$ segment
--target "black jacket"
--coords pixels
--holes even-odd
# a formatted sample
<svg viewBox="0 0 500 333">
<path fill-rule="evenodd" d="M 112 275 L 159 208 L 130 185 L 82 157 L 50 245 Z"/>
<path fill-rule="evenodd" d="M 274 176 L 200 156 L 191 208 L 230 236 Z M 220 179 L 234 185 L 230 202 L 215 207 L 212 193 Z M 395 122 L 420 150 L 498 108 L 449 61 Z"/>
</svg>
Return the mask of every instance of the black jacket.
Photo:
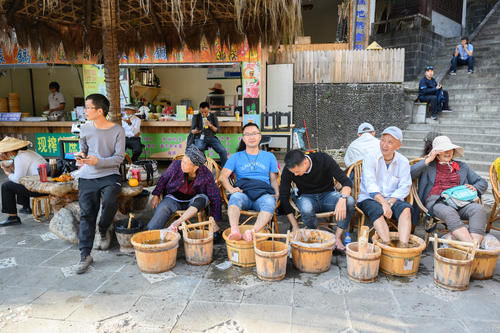
<svg viewBox="0 0 500 333">
<path fill-rule="evenodd" d="M 431 77 L 431 80 L 428 80 L 425 76 L 420 80 L 419 87 L 419 97 L 420 97 L 428 95 L 436 95 L 438 90 L 436 87 L 437 87 L 437 83 L 435 79 Z"/>
<path fill-rule="evenodd" d="M 260 197 L 265 194 L 269 194 L 274 195 L 275 193 L 274 189 L 266 182 L 260 180 L 245 178 L 241 178 L 243 179 L 238 180 L 234 186 L 234 187 L 238 187 L 248 196 L 250 200 L 255 201 Z"/>
</svg>

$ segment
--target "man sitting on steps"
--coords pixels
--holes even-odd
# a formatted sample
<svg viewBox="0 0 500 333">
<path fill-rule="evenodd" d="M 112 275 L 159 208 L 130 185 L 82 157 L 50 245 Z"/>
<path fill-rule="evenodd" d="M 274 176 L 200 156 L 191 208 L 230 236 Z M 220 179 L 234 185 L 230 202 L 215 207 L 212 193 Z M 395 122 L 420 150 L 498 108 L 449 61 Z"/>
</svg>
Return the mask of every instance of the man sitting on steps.
<svg viewBox="0 0 500 333">
<path fill-rule="evenodd" d="M 455 50 L 454 55 L 451 61 L 451 68 L 450 75 L 456 75 L 456 70 L 457 66 L 464 65 L 468 65 L 468 74 L 473 74 L 473 45 L 468 42 L 468 37 L 461 37 L 461 44 L 457 45 Z"/>
<path fill-rule="evenodd" d="M 429 103 L 431 111 L 431 120 L 437 120 L 438 112 L 452 112 L 448 105 L 448 92 L 442 88 L 441 84 L 438 84 L 433 77 L 434 73 L 434 69 L 433 66 L 426 66 L 425 71 L 425 76 L 420 80 L 419 87 L 419 94 L 418 98 L 421 102 L 425 102 Z"/>
</svg>

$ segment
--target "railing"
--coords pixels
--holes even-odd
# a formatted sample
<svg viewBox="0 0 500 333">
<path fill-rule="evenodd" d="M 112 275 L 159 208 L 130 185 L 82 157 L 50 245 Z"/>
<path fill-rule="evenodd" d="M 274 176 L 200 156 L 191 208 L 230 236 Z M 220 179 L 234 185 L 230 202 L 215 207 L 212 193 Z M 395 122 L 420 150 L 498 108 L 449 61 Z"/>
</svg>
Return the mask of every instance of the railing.
<svg viewBox="0 0 500 333">
<path fill-rule="evenodd" d="M 294 83 L 378 83 L 393 82 L 398 83 L 404 81 L 404 49 L 362 50 L 298 50 L 292 49 L 278 55 L 277 63 L 294 63 Z"/>
</svg>

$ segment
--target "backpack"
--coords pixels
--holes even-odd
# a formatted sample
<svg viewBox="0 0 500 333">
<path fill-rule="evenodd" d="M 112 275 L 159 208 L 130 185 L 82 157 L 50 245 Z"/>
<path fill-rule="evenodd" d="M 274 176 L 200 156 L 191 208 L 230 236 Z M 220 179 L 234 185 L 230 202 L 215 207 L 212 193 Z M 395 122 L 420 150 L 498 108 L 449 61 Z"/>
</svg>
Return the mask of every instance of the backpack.
<svg viewBox="0 0 500 333">
<path fill-rule="evenodd" d="M 479 200 L 478 196 L 477 191 L 473 191 L 469 189 L 464 185 L 459 185 L 461 186 L 456 186 L 446 190 L 441 193 L 441 198 L 443 198 L 443 202 L 453 208 L 458 210 L 458 209 L 463 207 L 473 202 L 477 202 Z"/>
</svg>

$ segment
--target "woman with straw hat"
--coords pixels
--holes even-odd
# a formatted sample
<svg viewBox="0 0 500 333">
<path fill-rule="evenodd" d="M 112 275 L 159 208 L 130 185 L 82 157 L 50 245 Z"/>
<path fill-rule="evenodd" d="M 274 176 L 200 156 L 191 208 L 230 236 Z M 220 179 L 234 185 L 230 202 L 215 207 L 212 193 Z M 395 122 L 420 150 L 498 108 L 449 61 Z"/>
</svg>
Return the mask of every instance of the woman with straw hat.
<svg viewBox="0 0 500 333">
<path fill-rule="evenodd" d="M 31 142 L 10 137 L 5 137 L 0 143 L 0 158 L 2 161 L 0 165 L 9 180 L 5 182 L 1 185 L 2 201 L 2 212 L 8 214 L 8 218 L 0 222 L 0 227 L 11 225 L 20 224 L 21 221 L 17 214 L 16 197 L 17 195 L 17 202 L 24 207 L 19 212 L 29 214 L 31 213 L 29 197 L 34 196 L 39 196 L 43 194 L 30 191 L 25 187 L 19 183 L 19 179 L 25 176 L 33 176 L 38 174 L 38 165 L 47 163 L 44 158 L 35 152 L 27 149 Z"/>
<path fill-rule="evenodd" d="M 451 238 L 469 242 L 475 240 L 480 244 L 483 238 L 486 224 L 486 213 L 481 204 L 472 202 L 462 207 L 455 208 L 440 199 L 443 191 L 463 184 L 470 190 L 480 195 L 486 191 L 488 186 L 486 181 L 469 168 L 465 162 L 455 161 L 454 158 L 464 156 L 464 148 L 452 143 L 448 136 L 437 136 L 432 142 L 432 151 L 422 160 L 411 167 L 411 174 L 413 179 L 420 177 L 419 184 L 419 197 L 432 214 L 445 222 L 451 232 L 444 238 Z M 463 223 L 462 219 L 469 219 L 468 226 Z"/>
</svg>

